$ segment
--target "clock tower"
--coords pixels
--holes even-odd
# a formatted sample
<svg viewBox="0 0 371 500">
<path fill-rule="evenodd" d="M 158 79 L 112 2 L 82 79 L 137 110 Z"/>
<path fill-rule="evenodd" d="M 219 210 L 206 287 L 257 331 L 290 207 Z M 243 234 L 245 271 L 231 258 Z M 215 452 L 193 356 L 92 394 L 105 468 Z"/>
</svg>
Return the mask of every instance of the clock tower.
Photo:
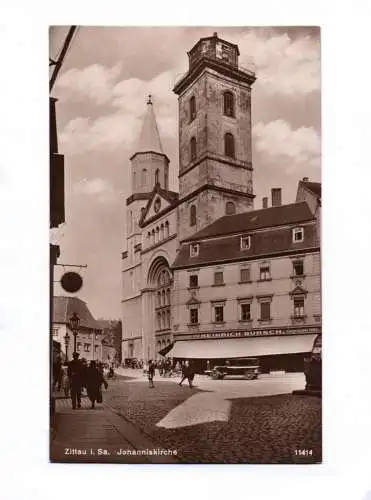
<svg viewBox="0 0 371 500">
<path fill-rule="evenodd" d="M 251 87 L 256 78 L 252 71 L 239 67 L 238 60 L 239 50 L 237 45 L 221 39 L 214 33 L 212 37 L 201 38 L 188 54 L 189 60 L 189 70 L 176 84 L 173 91 L 178 95 L 179 113 L 179 180 L 178 235 L 181 242 L 224 215 L 245 212 L 253 208 L 252 152 L 251 135 Z"/>
</svg>

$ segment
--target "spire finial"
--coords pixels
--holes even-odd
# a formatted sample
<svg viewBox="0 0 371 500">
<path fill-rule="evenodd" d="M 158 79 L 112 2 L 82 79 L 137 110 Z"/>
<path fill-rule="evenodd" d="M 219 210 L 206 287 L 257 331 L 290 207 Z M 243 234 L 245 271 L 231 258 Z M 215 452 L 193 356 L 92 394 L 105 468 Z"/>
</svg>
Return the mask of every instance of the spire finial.
<svg viewBox="0 0 371 500">
<path fill-rule="evenodd" d="M 218 34 L 219 33 L 215 32 L 213 34 L 214 37 L 218 38 Z"/>
<path fill-rule="evenodd" d="M 152 105 L 152 96 L 153 95 L 149 94 L 147 100 L 147 105 Z"/>
</svg>

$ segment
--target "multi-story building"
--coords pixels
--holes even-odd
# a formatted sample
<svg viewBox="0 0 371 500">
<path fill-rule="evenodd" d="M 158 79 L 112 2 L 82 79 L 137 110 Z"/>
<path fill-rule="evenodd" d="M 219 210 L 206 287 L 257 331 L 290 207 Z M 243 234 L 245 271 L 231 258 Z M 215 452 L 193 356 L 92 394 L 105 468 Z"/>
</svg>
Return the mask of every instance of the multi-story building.
<svg viewBox="0 0 371 500">
<path fill-rule="evenodd" d="M 251 87 L 256 78 L 253 72 L 238 66 L 239 50 L 237 46 L 221 39 L 214 33 L 213 37 L 203 38 L 189 52 L 189 70 L 176 84 L 174 90 L 179 100 L 179 193 L 168 190 L 169 161 L 162 148 L 151 97 L 148 101 L 147 111 L 136 152 L 132 157 L 132 193 L 127 200 L 127 250 L 122 253 L 123 296 L 122 300 L 123 340 L 123 358 L 157 358 L 160 351 L 175 343 L 169 356 L 205 360 L 235 356 L 273 355 L 275 364 L 300 364 L 304 353 L 310 351 L 314 335 L 320 331 L 321 318 L 320 299 L 319 196 L 307 178 L 299 183 L 297 203 L 281 205 L 281 189 L 272 189 L 272 207 L 264 199 L 264 209 L 254 210 L 251 128 Z"/>
<path fill-rule="evenodd" d="M 70 319 L 75 312 L 80 320 L 78 334 L 76 340 L 76 350 L 80 355 L 80 359 L 84 358 L 88 361 L 94 360 L 99 361 L 103 361 L 102 329 L 98 322 L 94 319 L 85 302 L 76 297 L 58 296 L 54 296 L 52 333 L 53 341 L 59 344 L 62 355 L 65 360 L 67 354 L 67 359 L 71 361 L 74 350 L 74 336 L 70 326 Z"/>
</svg>

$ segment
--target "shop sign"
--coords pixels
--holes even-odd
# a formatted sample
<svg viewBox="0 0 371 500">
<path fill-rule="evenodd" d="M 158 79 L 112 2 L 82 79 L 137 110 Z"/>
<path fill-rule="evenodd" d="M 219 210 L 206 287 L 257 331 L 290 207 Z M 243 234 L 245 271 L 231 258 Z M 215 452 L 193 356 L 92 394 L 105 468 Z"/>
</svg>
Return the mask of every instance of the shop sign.
<svg viewBox="0 0 371 500">
<path fill-rule="evenodd" d="M 320 327 L 308 327 L 306 328 L 287 328 L 259 329 L 236 331 L 207 332 L 201 332 L 189 335 L 187 334 L 179 334 L 175 336 L 176 340 L 199 339 L 235 338 L 256 337 L 276 336 L 293 335 L 316 334 L 320 333 Z"/>
</svg>

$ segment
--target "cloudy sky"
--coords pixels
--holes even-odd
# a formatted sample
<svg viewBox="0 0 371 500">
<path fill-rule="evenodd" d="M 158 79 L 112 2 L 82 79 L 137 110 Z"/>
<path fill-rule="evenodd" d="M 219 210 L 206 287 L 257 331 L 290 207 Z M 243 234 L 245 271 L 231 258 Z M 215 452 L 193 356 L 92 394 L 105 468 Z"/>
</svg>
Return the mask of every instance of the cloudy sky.
<svg viewBox="0 0 371 500">
<path fill-rule="evenodd" d="M 283 187 L 283 203 L 294 202 L 298 179 L 305 176 L 320 181 L 320 34 L 318 28 L 238 28 L 234 27 L 146 28 L 81 27 L 74 38 L 52 93 L 58 100 L 57 109 L 60 151 L 65 155 L 66 183 L 66 223 L 51 235 L 61 249 L 60 263 L 88 265 L 82 272 L 85 284 L 78 296 L 86 300 L 94 316 L 120 317 L 121 285 L 121 253 L 125 248 L 125 199 L 130 193 L 130 156 L 134 151 L 146 105 L 146 94 L 152 93 L 164 150 L 170 159 L 170 189 L 177 190 L 178 156 L 177 97 L 172 91 L 174 83 L 187 69 L 187 53 L 200 37 L 209 36 L 217 30 L 219 37 L 238 44 L 240 51 L 240 65 L 254 69 L 257 75 L 252 94 L 253 152 L 255 207 L 260 209 L 262 196 L 269 196 L 271 187 Z M 50 30 L 50 56 L 57 57 L 67 31 L 66 27 L 55 27 Z M 56 285 L 55 294 L 63 294 L 62 290 Z M 57 277 L 63 270 L 57 268 Z"/>
</svg>

